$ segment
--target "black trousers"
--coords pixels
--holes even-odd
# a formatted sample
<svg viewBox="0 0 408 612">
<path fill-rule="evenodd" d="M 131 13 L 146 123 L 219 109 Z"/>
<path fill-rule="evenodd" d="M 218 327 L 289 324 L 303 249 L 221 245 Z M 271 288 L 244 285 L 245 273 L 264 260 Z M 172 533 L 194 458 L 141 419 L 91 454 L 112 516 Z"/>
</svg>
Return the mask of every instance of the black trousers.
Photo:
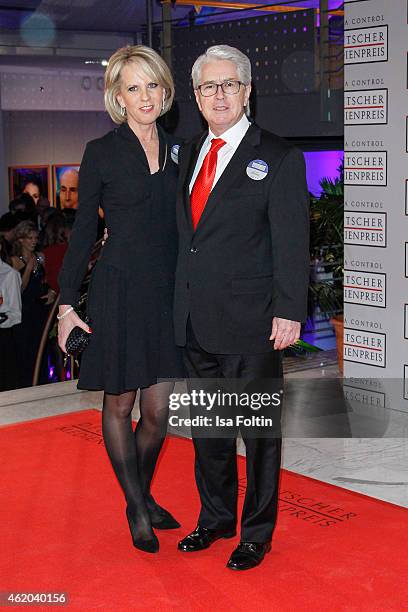
<svg viewBox="0 0 408 612">
<path fill-rule="evenodd" d="M 246 447 L 246 470 L 247 484 L 241 520 L 241 541 L 262 543 L 270 541 L 277 517 L 278 490 L 281 458 L 280 407 L 273 410 L 274 424 L 273 428 L 236 425 L 227 429 L 214 427 L 214 414 L 211 410 L 213 424 L 211 428 L 199 427 L 192 427 L 192 434 L 195 451 L 195 476 L 201 502 L 201 509 L 198 521 L 199 525 L 212 529 L 235 530 L 237 523 L 238 477 L 237 470 L 236 440 L 239 428 Z M 216 390 L 220 385 L 228 391 L 241 391 L 277 393 L 278 387 L 282 388 L 282 357 L 279 351 L 260 354 L 229 355 L 208 353 L 199 345 L 189 319 L 187 326 L 187 342 L 183 352 L 184 363 L 187 371 L 189 390 Z M 254 411 L 247 407 L 245 417 L 253 416 Z M 198 416 L 201 409 L 196 407 L 192 412 L 192 416 Z M 232 410 L 241 413 L 243 409 L 237 405 Z M 231 416 L 231 409 L 227 411 L 226 416 Z M 221 417 L 226 414 L 221 410 Z M 276 423 L 277 417 L 279 421 L 278 428 Z"/>
<path fill-rule="evenodd" d="M 16 337 L 17 330 L 21 325 L 16 325 L 8 328 L 0 328 L 0 391 L 12 390 L 18 388 L 17 346 Z"/>
</svg>

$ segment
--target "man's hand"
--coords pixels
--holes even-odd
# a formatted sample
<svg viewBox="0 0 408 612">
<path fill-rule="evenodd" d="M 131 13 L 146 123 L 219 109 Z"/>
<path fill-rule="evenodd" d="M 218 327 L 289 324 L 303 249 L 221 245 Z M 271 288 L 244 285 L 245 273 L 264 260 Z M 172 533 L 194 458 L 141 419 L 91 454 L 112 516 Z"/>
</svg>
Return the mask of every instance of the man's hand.
<svg viewBox="0 0 408 612">
<path fill-rule="evenodd" d="M 102 245 L 103 247 L 108 238 L 108 231 L 106 226 L 105 225 L 104 233 L 102 241 Z"/>
<path fill-rule="evenodd" d="M 272 332 L 269 340 L 274 340 L 274 346 L 275 350 L 282 350 L 294 343 L 299 339 L 300 335 L 301 326 L 300 322 L 274 317 L 272 321 Z"/>
</svg>

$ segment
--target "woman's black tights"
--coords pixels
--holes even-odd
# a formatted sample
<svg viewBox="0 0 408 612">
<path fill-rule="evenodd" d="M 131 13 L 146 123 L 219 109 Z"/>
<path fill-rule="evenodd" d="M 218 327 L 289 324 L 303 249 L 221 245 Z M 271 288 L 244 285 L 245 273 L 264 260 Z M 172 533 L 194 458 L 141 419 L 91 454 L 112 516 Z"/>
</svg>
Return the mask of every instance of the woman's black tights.
<svg viewBox="0 0 408 612">
<path fill-rule="evenodd" d="M 137 391 L 131 391 L 118 395 L 104 394 L 102 421 L 102 428 L 105 445 L 113 468 L 124 493 L 127 503 L 129 512 L 133 518 L 136 526 L 136 531 L 132 536 L 148 539 L 153 537 L 150 516 L 157 507 L 150 493 L 150 486 L 158 457 L 166 435 L 169 409 L 169 396 L 173 391 L 174 383 L 162 382 L 140 390 L 140 417 L 134 434 L 132 428 L 131 415 Z"/>
</svg>

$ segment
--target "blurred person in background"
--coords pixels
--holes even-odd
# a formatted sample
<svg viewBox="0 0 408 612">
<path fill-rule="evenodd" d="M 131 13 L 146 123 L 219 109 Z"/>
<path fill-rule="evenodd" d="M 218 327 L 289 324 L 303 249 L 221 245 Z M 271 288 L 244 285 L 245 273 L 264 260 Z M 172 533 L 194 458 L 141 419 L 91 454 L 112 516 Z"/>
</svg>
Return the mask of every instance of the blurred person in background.
<svg viewBox="0 0 408 612">
<path fill-rule="evenodd" d="M 38 215 L 36 206 L 34 200 L 30 194 L 26 193 L 22 193 L 21 195 L 11 201 L 9 205 L 9 210 L 12 214 L 19 215 L 20 220 L 29 220 L 34 223 L 37 228 L 38 222 Z"/>
<path fill-rule="evenodd" d="M 43 246 L 45 274 L 47 285 L 59 295 L 58 276 L 67 248 L 72 225 L 66 218 L 70 216 L 63 214 L 61 211 L 54 209 L 55 213 L 50 216 L 44 232 Z M 50 362 L 54 368 L 52 375 L 53 380 L 60 381 L 64 380 L 63 355 L 58 346 L 58 341 L 56 337 L 52 337 L 48 342 L 48 349 L 50 358 Z"/>
<path fill-rule="evenodd" d="M 36 208 L 38 217 L 38 228 L 40 232 L 43 230 L 46 224 L 48 216 L 51 213 L 49 212 L 57 210 L 51 206 L 47 197 L 41 196 L 36 204 Z"/>
<path fill-rule="evenodd" d="M 65 219 L 67 226 L 69 230 L 72 230 L 74 223 L 76 215 L 76 210 L 70 209 L 65 209 L 61 211 Z"/>
<path fill-rule="evenodd" d="M 22 281 L 22 321 L 19 332 L 19 358 L 20 368 L 19 372 L 20 386 L 25 387 L 30 386 L 32 382 L 35 362 L 40 342 L 50 305 L 55 300 L 55 292 L 47 285 L 45 280 L 44 257 L 43 253 L 36 250 L 38 239 L 38 231 L 33 223 L 29 221 L 22 221 L 15 229 L 15 238 L 13 244 L 13 254 L 11 259 L 13 267 L 20 273 Z M 48 382 L 46 365 L 43 364 L 40 376 L 40 381 L 43 385 Z"/>
<path fill-rule="evenodd" d="M 64 215 L 57 210 L 49 219 L 45 229 L 45 233 L 43 243 L 43 251 L 45 260 L 44 264 L 47 283 L 58 294 L 59 290 L 57 278 L 66 252 L 68 247 L 68 243 L 71 230 Z"/>
<path fill-rule="evenodd" d="M 2 258 L 11 266 L 12 247 L 14 239 L 15 233 L 15 229 L 20 221 L 19 214 L 13 214 L 9 212 L 3 215 L 0 219 L 0 236 L 4 239 L 2 251 Z"/>
<path fill-rule="evenodd" d="M 21 293 L 21 279 L 20 275 L 14 268 L 10 266 L 7 260 L 5 248 L 5 241 L 4 237 L 0 237 L 0 391 L 10 390 L 18 387 L 17 368 L 17 361 L 16 340 L 15 331 L 21 322 L 21 312 L 22 308 Z"/>
</svg>

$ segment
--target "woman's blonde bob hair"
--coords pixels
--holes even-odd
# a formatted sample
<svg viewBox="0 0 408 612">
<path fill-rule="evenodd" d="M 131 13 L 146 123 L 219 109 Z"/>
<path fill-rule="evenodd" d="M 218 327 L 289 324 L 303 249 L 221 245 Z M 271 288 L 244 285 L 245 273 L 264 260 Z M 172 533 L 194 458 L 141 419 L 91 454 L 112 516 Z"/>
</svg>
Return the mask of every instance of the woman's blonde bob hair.
<svg viewBox="0 0 408 612">
<path fill-rule="evenodd" d="M 31 234 L 35 233 L 38 237 L 39 232 L 36 226 L 32 221 L 26 220 L 27 221 L 22 221 L 15 227 L 14 234 L 14 239 L 12 251 L 12 254 L 19 257 L 22 255 L 22 248 L 21 239 L 29 238 Z"/>
<path fill-rule="evenodd" d="M 142 45 L 128 46 L 119 49 L 110 57 L 105 74 L 105 88 L 104 95 L 105 107 L 110 116 L 115 123 L 120 124 L 126 122 L 126 115 L 121 115 L 121 107 L 116 97 L 120 93 L 121 80 L 121 72 L 124 66 L 132 62 L 136 64 L 144 74 L 164 88 L 165 92 L 165 98 L 163 108 L 161 115 L 165 113 L 170 109 L 173 102 L 175 92 L 173 79 L 169 68 L 166 63 L 157 52 L 149 47 Z"/>
</svg>

